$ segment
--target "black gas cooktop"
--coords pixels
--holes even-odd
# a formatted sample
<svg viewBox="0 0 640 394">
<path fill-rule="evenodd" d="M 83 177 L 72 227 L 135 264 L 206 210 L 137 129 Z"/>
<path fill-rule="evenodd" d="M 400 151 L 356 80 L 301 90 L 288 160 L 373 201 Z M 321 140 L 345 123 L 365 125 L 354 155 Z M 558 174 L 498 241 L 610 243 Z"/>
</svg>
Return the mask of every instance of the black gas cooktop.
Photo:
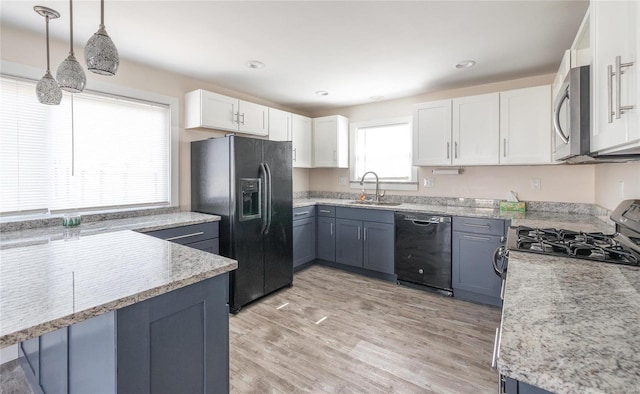
<svg viewBox="0 0 640 394">
<path fill-rule="evenodd" d="M 515 250 L 551 255 L 568 257 L 636 266 L 640 266 L 640 253 L 631 248 L 621 234 L 606 234 L 598 232 L 590 233 L 551 228 L 535 228 L 520 226 L 514 228 L 516 237 Z"/>
</svg>

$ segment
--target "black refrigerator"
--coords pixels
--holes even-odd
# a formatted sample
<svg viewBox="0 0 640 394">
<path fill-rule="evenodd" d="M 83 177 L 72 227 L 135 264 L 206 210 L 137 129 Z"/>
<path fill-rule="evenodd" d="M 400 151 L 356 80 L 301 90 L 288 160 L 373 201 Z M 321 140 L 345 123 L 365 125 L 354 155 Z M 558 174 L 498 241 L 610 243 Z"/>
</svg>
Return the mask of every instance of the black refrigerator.
<svg viewBox="0 0 640 394">
<path fill-rule="evenodd" d="M 191 142 L 191 202 L 193 211 L 221 215 L 220 230 L 220 254 L 238 261 L 238 269 L 230 273 L 229 302 L 231 313 L 237 313 L 244 305 L 286 286 L 291 286 L 293 279 L 292 227 L 292 143 L 233 136 Z"/>
</svg>

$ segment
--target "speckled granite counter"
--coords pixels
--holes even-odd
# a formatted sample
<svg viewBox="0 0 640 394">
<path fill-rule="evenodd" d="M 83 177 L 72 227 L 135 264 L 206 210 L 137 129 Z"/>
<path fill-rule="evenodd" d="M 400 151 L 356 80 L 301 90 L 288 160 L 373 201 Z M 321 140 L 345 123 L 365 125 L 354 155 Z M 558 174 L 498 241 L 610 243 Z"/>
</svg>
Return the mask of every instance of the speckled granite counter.
<svg viewBox="0 0 640 394">
<path fill-rule="evenodd" d="M 511 251 L 503 310 L 502 331 L 497 369 L 504 375 L 556 393 L 640 393 L 640 269 L 631 267 L 566 258 L 561 258 Z"/>
<path fill-rule="evenodd" d="M 60 226 L 2 233 L 2 247 L 0 251 L 0 348 L 155 296 L 236 269 L 237 261 L 127 230 L 148 231 L 219 220 L 216 216 L 184 212 L 82 224 L 79 228 L 65 229 Z M 70 237 L 67 230 L 75 231 Z"/>
<path fill-rule="evenodd" d="M 489 218 L 511 220 L 511 225 L 521 225 L 545 228 L 551 227 L 566 228 L 572 228 L 577 230 L 592 231 L 613 232 L 613 225 L 593 215 L 573 213 L 529 211 L 525 212 L 516 212 L 502 211 L 498 209 L 443 205 L 432 205 L 412 203 L 403 203 L 391 206 L 385 205 L 366 205 L 354 204 L 353 200 L 312 198 L 310 199 L 294 199 L 293 208 L 315 205 L 328 205 L 355 208 L 376 209 L 403 212 L 420 212 L 445 215 Z"/>
</svg>

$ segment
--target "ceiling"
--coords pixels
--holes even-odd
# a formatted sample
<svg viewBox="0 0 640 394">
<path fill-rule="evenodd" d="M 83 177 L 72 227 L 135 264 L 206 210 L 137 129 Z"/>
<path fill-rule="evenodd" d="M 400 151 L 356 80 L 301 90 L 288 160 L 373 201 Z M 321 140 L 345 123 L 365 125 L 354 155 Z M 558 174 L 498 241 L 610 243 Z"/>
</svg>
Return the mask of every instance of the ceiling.
<svg viewBox="0 0 640 394">
<path fill-rule="evenodd" d="M 157 1 L 134 1 L 112 0 L 105 2 L 105 25 L 122 58 L 189 76 L 293 108 L 307 111 L 373 102 L 371 96 L 382 96 L 385 100 L 473 85 L 556 72 L 565 49 L 570 46 L 588 6 L 588 0 L 504 1 Z M 1 0 L 0 23 L 44 33 L 43 19 L 32 10 L 34 5 L 48 6 L 60 12 L 61 18 L 50 23 L 52 38 L 68 40 L 69 3 L 64 1 Z M 74 4 L 74 41 L 82 47 L 98 27 L 100 2 L 75 0 Z M 476 60 L 476 66 L 469 69 L 455 69 L 454 64 L 465 59 Z M 259 60 L 267 65 L 261 69 L 250 69 L 245 64 L 251 60 Z M 328 96 L 315 95 L 320 90 L 328 91 Z"/>
</svg>

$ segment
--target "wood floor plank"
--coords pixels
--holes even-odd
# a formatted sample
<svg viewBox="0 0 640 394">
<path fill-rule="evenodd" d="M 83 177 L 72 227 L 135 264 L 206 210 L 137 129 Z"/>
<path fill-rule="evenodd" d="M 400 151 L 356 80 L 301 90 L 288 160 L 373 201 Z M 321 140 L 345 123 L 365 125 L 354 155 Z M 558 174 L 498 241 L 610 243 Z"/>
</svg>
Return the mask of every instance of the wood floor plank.
<svg viewBox="0 0 640 394">
<path fill-rule="evenodd" d="M 494 393 L 497 385 L 497 373 L 489 367 L 495 330 L 500 322 L 500 309 L 470 303 L 330 268 L 315 265 L 294 275 L 294 285 L 245 308 L 230 319 L 230 373 L 232 393 Z"/>
</svg>

